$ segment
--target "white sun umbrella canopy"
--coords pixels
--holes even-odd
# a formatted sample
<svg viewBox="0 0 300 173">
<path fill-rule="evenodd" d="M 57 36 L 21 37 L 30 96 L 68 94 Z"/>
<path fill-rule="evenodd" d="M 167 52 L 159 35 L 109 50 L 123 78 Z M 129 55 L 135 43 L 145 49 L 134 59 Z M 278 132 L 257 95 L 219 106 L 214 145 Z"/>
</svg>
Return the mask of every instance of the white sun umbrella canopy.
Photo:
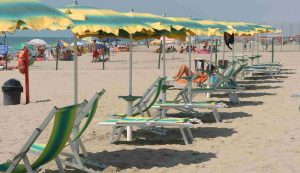
<svg viewBox="0 0 300 173">
<path fill-rule="evenodd" d="M 34 40 L 29 40 L 31 41 L 27 42 L 28 45 L 37 46 L 46 46 L 47 44 L 48 43 L 41 39 L 32 39 Z"/>
</svg>

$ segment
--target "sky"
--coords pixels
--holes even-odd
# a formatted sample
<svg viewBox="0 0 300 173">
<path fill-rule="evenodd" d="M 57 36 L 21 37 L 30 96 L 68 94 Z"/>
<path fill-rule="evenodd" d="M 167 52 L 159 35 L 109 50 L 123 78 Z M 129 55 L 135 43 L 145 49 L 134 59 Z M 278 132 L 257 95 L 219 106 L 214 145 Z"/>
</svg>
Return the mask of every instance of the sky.
<svg viewBox="0 0 300 173">
<path fill-rule="evenodd" d="M 184 17 L 190 17 L 200 19 L 211 19 L 220 20 L 237 21 L 254 22 L 254 23 L 274 25 L 281 28 L 281 23 L 290 26 L 289 22 L 294 24 L 293 32 L 299 32 L 300 18 L 300 0 L 211 0 L 146 0 L 78 0 L 79 5 L 90 6 L 106 9 L 110 9 L 122 12 L 129 12 L 131 8 L 136 12 L 144 12 L 161 15 L 165 12 L 167 16 Z M 40 0 L 43 2 L 55 8 L 61 7 L 65 7 L 66 5 L 73 4 L 73 0 Z M 33 33 L 32 31 L 22 32 L 23 33 L 18 32 L 17 35 L 23 36 L 40 34 L 49 36 L 58 35 L 56 36 L 66 35 L 71 36 L 71 32 L 43 32 Z"/>
</svg>

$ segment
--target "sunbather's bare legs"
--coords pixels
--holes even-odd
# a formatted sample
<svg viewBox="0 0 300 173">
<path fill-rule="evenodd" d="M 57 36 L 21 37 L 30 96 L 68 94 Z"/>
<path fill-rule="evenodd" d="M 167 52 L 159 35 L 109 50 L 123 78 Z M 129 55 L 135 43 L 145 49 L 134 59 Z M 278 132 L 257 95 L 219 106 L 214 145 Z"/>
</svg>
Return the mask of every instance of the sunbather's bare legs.
<svg viewBox="0 0 300 173">
<path fill-rule="evenodd" d="M 190 76 L 194 75 L 194 71 L 193 73 L 186 65 L 181 65 L 179 69 L 177 74 L 175 74 L 177 75 L 173 77 L 175 81 L 176 80 L 182 79 L 180 78 L 184 75 L 187 76 L 192 75 Z"/>
</svg>

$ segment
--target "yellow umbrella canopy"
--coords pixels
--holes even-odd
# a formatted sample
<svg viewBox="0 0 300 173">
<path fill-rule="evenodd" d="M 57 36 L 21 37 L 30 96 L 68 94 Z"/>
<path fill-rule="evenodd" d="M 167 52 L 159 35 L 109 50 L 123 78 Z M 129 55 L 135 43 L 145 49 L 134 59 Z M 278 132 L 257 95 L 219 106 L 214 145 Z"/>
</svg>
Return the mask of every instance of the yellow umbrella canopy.
<svg viewBox="0 0 300 173">
<path fill-rule="evenodd" d="M 46 5 L 37 0 L 0 0 L 0 32 L 8 32 L 13 33 L 17 29 L 22 29 L 43 30 L 47 29 L 50 30 L 64 30 L 68 28 L 72 24 L 72 20 L 70 19 L 64 14 L 54 8 Z"/>
<path fill-rule="evenodd" d="M 180 25 L 184 26 L 189 32 L 188 34 L 191 35 L 197 35 L 214 36 L 221 35 L 225 32 L 233 32 L 232 27 L 231 29 L 230 25 L 223 23 L 216 23 L 208 21 L 204 22 L 200 22 L 195 20 L 193 20 L 186 18 L 170 17 L 169 19 L 173 20 L 174 21 Z"/>
<path fill-rule="evenodd" d="M 227 25 L 230 29 L 226 31 L 224 29 L 224 32 L 227 32 L 231 34 L 233 33 L 237 35 L 243 36 L 249 36 L 257 34 L 266 33 L 272 33 L 280 31 L 276 29 L 271 27 L 272 26 L 254 24 L 254 23 L 239 22 L 229 21 L 220 21 L 202 20 L 197 20 L 197 22 L 201 23 L 214 24 Z"/>
<path fill-rule="evenodd" d="M 131 17 L 115 11 L 106 9 L 98 9 L 93 7 L 89 7 L 76 5 L 71 5 L 64 9 L 59 9 L 70 16 L 70 18 L 74 19 L 74 24 L 71 29 L 73 33 L 80 37 L 89 37 L 91 36 L 103 38 L 104 37 L 114 37 L 129 38 L 131 34 L 134 40 L 149 38 L 154 34 L 154 30 L 150 26 Z"/>
<path fill-rule="evenodd" d="M 130 13 L 122 13 L 133 18 L 136 20 L 141 21 L 144 23 L 148 24 L 150 26 L 155 30 L 155 35 L 154 33 L 153 37 L 158 38 L 163 35 L 167 37 L 172 38 L 183 40 L 185 40 L 186 36 L 189 34 L 194 34 L 192 33 L 191 33 L 183 26 L 179 24 L 174 20 L 170 18 L 152 14 L 146 13 L 128 12 Z"/>
</svg>

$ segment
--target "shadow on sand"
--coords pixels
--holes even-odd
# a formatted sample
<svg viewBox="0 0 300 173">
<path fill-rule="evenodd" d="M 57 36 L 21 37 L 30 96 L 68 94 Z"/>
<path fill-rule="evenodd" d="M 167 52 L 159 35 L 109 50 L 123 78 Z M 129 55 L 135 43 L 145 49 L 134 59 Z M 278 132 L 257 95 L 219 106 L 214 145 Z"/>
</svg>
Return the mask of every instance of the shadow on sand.
<svg viewBox="0 0 300 173">
<path fill-rule="evenodd" d="M 259 90 L 270 89 L 274 89 L 283 88 L 280 86 L 267 86 L 269 85 L 261 86 L 253 85 L 244 86 L 246 87 L 246 90 Z"/>
<path fill-rule="evenodd" d="M 259 92 L 258 92 L 254 92 L 256 93 L 239 93 L 237 94 L 239 98 L 243 98 L 256 97 L 271 96 L 276 95 L 276 93 Z M 228 96 L 228 94 L 213 94 L 212 97 L 223 98 L 229 97 Z"/>
<path fill-rule="evenodd" d="M 138 146 L 145 145 L 177 145 L 185 145 L 183 140 L 179 129 L 177 128 L 163 128 L 164 131 L 165 129 L 166 134 L 164 135 L 155 134 L 152 132 L 148 130 L 144 129 L 139 129 L 134 131 L 133 134 L 133 141 L 124 141 L 125 137 L 121 137 L 121 138 L 122 139 L 114 144 L 140 145 Z M 195 128 L 191 128 L 194 138 L 211 138 L 224 137 L 228 137 L 235 133 L 238 133 L 233 129 L 226 128 L 206 127 L 199 127 Z M 163 129 L 161 128 L 157 128 L 156 131 L 160 131 Z M 215 123 L 214 119 L 213 120 Z"/>
<path fill-rule="evenodd" d="M 115 167 L 121 170 L 132 168 L 143 169 L 150 169 L 155 167 L 164 168 L 170 168 L 176 166 L 180 164 L 185 165 L 197 164 L 209 161 L 213 158 L 216 158 L 216 154 L 210 152 L 206 153 L 190 150 L 181 151 L 177 150 L 163 148 L 159 149 L 136 148 L 138 149 L 129 150 L 107 151 L 100 152 L 96 153 L 89 153 L 92 158 L 103 164 L 110 166 Z"/>
<path fill-rule="evenodd" d="M 252 77 L 248 76 L 244 78 L 246 79 L 244 80 L 259 80 L 272 79 L 272 77 L 270 76 L 250 76 Z M 276 75 L 274 75 L 274 78 L 277 79 L 284 79 L 288 78 L 288 76 Z"/>
<path fill-rule="evenodd" d="M 283 83 L 283 81 L 275 80 L 260 80 L 256 81 L 252 80 L 247 80 L 249 81 L 238 81 L 238 84 L 244 85 L 253 84 L 266 84 L 279 83 Z"/>
<path fill-rule="evenodd" d="M 251 106 L 257 106 L 262 105 L 265 103 L 262 101 L 243 101 L 243 100 L 239 103 L 233 103 L 226 101 L 228 102 L 224 101 L 223 103 L 227 103 L 226 104 L 229 108 L 232 107 L 236 107 Z"/>
<path fill-rule="evenodd" d="M 109 166 L 103 171 L 112 172 L 118 172 L 122 170 L 133 168 L 134 169 L 149 169 L 157 167 L 160 168 L 170 168 L 179 165 L 186 165 L 199 164 L 210 160 L 216 158 L 216 154 L 209 152 L 200 152 L 187 149 L 183 151 L 164 148 L 158 149 L 136 148 L 137 149 L 129 150 L 105 151 L 100 152 L 96 153 L 88 153 L 93 160 L 97 162 Z M 67 173 L 80 173 L 83 171 L 75 170 L 66 170 Z M 46 170 L 45 173 L 55 173 L 59 171 L 53 170 Z"/>
</svg>

